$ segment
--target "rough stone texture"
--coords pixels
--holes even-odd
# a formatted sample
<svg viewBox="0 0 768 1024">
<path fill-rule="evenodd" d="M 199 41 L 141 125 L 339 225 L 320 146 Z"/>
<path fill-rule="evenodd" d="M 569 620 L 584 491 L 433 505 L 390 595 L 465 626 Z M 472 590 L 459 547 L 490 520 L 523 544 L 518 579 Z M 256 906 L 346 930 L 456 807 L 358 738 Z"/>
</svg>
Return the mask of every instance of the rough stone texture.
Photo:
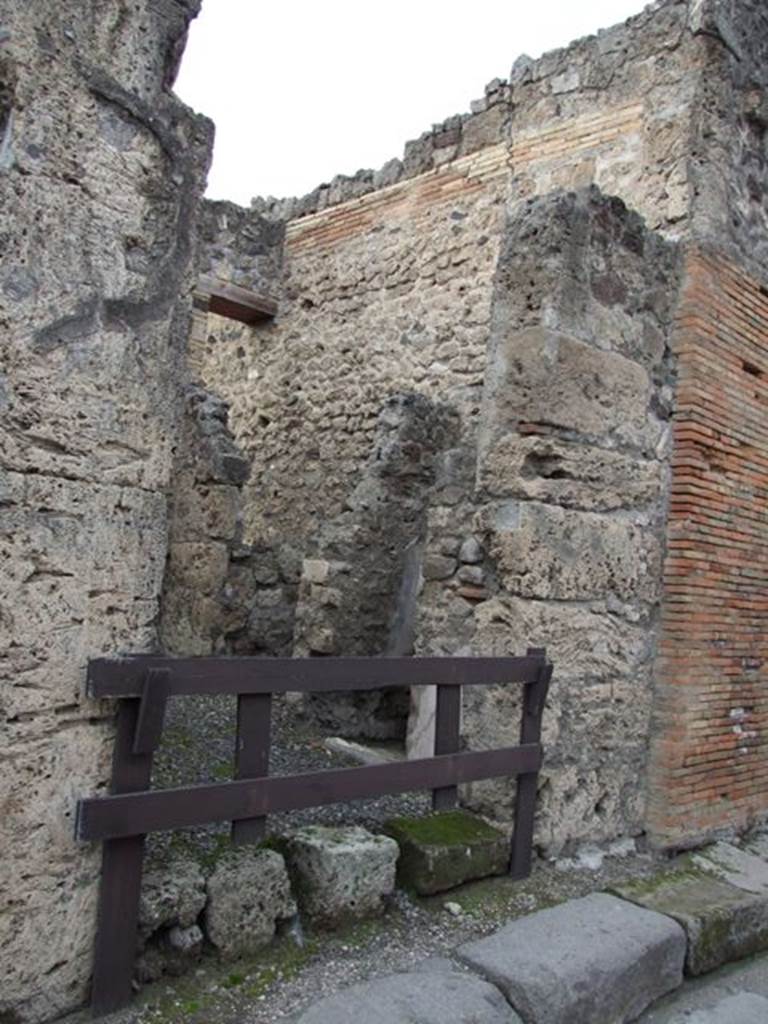
<svg viewBox="0 0 768 1024">
<path fill-rule="evenodd" d="M 417 394 L 393 395 L 386 403 L 378 419 L 373 448 L 342 513 L 326 522 L 307 550 L 313 557 L 305 559 L 298 595 L 293 642 L 293 655 L 406 655 L 412 653 L 422 543 L 426 530 L 426 507 L 442 454 L 458 437 L 458 419 L 452 411 Z M 349 694 L 333 693 L 310 695 L 303 702 L 306 710 L 326 731 L 348 737 L 360 736 L 374 739 L 403 738 L 409 706 L 405 690 Z"/>
<path fill-rule="evenodd" d="M 160 929 L 178 926 L 189 928 L 195 924 L 206 903 L 205 879 L 197 862 L 189 858 L 174 857 L 170 860 L 148 865 L 143 874 L 139 920 L 140 936 L 147 938 Z"/>
<path fill-rule="evenodd" d="M 195 216 L 207 166 L 212 126 L 186 109 L 169 91 L 189 20 L 200 6 L 193 0 L 44 4 L 2 0 L 0 60 L 0 212 L 3 264 L 0 274 L 0 516 L 0 743 L 4 758 L 0 794 L 3 824 L 0 878 L 0 1014 L 27 1022 L 60 1016 L 86 1000 L 91 967 L 99 849 L 75 844 L 72 835 L 75 800 L 103 786 L 108 770 L 111 707 L 94 705 L 83 698 L 84 665 L 90 655 L 150 649 L 156 642 L 156 621 L 166 550 L 166 497 L 180 409 L 181 357 L 189 330 Z"/>
<path fill-rule="evenodd" d="M 458 537 L 474 536 L 484 556 L 471 583 L 462 569 L 445 580 L 426 579 L 419 607 L 418 649 L 420 653 L 520 654 L 529 646 L 546 646 L 556 670 L 544 718 L 546 755 L 536 841 L 556 855 L 567 842 L 605 840 L 641 831 L 657 608 L 660 598 L 672 374 L 669 346 L 678 264 L 676 248 L 653 234 L 619 201 L 588 190 L 538 198 L 513 211 L 505 234 L 495 280 L 493 318 L 477 449 L 453 478 L 464 500 L 441 507 L 437 493 L 430 511 L 425 563 Z M 515 744 L 519 725 L 519 693 L 513 688 L 475 687 L 464 694 L 463 732 L 470 748 Z M 497 780 L 465 787 L 465 798 L 485 814 L 511 816 L 513 787 Z"/>
<path fill-rule="evenodd" d="M 143 948 L 136 962 L 135 976 L 138 983 L 158 980 L 163 974 L 180 975 L 185 973 L 197 963 L 203 954 L 204 944 L 204 935 L 197 923 L 186 927 L 174 926 L 160 930 L 153 935 Z"/>
<path fill-rule="evenodd" d="M 617 894 L 640 905 L 665 914 L 679 922 L 685 930 L 687 938 L 686 971 L 693 975 L 703 974 L 725 963 L 745 957 L 768 948 L 768 896 L 745 891 L 718 879 L 694 870 L 686 873 L 674 873 L 656 880 L 647 886 L 629 884 L 615 888 Z"/>
<path fill-rule="evenodd" d="M 768 865 L 761 857 L 727 843 L 720 842 L 702 850 L 692 856 L 693 862 L 702 870 L 713 874 L 737 888 L 749 892 L 768 895 Z"/>
<path fill-rule="evenodd" d="M 328 183 L 302 199 L 254 202 L 256 216 L 286 221 L 278 322 L 224 334 L 212 319 L 201 364 L 204 381 L 231 401 L 236 437 L 255 464 L 246 492 L 246 536 L 270 547 L 281 537 L 303 553 L 324 523 L 341 515 L 370 451 L 382 400 L 394 393 L 418 392 L 457 409 L 462 436 L 443 456 L 430 499 L 415 648 L 418 653 L 518 653 L 532 643 L 548 645 L 558 667 L 546 724 L 549 747 L 537 841 L 550 853 L 572 842 L 639 834 L 645 826 L 644 803 L 670 467 L 685 490 L 690 463 L 670 465 L 674 372 L 671 348 L 681 262 L 672 240 L 704 239 L 735 254 L 746 248 L 759 255 L 763 243 L 764 13 L 758 3 L 664 0 L 624 24 L 512 68 L 509 82 L 494 81 L 469 115 L 451 118 L 407 145 L 403 160 Z M 655 837 L 679 840 L 736 816 L 743 825 L 760 810 L 760 792 L 738 787 L 736 777 L 753 737 L 734 756 L 731 803 L 718 796 L 719 776 L 677 831 L 663 816 L 663 794 L 686 762 L 695 775 L 698 752 L 679 754 L 673 741 L 656 744 L 651 807 Z M 365 576 L 352 581 L 347 557 L 326 557 L 346 587 L 302 584 L 302 609 L 318 623 L 298 637 L 297 653 L 347 651 L 349 629 L 333 604 L 370 606 Z M 516 697 L 476 691 L 466 699 L 464 733 L 470 747 L 508 741 L 515 736 Z M 510 785 L 473 785 L 469 799 L 488 812 L 511 815 Z M 415 694 L 411 750 L 430 747 L 432 694 Z M 655 708 L 659 723 L 680 721 L 680 702 L 663 693 Z M 482 549 L 482 560 L 458 563 L 459 548 L 471 536 Z M 704 629 L 694 657 L 713 657 L 720 641 Z M 391 588 L 370 614 L 382 630 L 391 609 Z M 672 612 L 687 615 L 698 589 L 667 602 Z M 386 537 L 370 535 L 367 542 L 388 562 Z M 620 198 L 611 201 L 584 191 L 590 184 Z M 755 707 L 759 694 L 749 685 L 744 706 Z M 722 166 L 730 168 L 728 186 L 714 179 Z M 718 430 L 718 396 L 712 396 L 713 432 Z"/>
<path fill-rule="evenodd" d="M 447 973 L 429 971 L 394 975 L 357 985 L 341 993 L 322 1000 L 294 1018 L 296 1024 L 358 1024 L 362 1016 L 368 1024 L 410 1024 L 416 1020 L 421 1024 L 522 1024 L 521 1019 L 508 1005 L 499 991 L 485 981 L 453 972 Z"/>
<path fill-rule="evenodd" d="M 746 829 L 767 816 L 764 697 L 768 678 L 764 641 L 766 632 L 765 580 L 768 552 L 764 531 L 754 527 L 762 518 L 765 469 L 754 457 L 765 448 L 768 429 L 763 390 L 768 358 L 765 341 L 768 322 L 768 203 L 766 199 L 768 60 L 768 10 L 757 0 L 706 0 L 689 4 L 689 26 L 705 67 L 696 85 L 689 171 L 691 198 L 690 250 L 675 342 L 680 371 L 674 431 L 675 463 L 670 500 L 668 556 L 665 565 L 664 629 L 657 667 L 657 698 L 651 757 L 648 827 L 653 840 L 660 845 L 694 845 L 727 829 Z"/>
<path fill-rule="evenodd" d="M 735 1024 L 763 1024 L 768 1018 L 768 999 L 755 993 L 743 992 L 723 998 L 710 1008 L 686 1011 L 672 1020 L 670 1024 Z"/>
<path fill-rule="evenodd" d="M 508 836 L 465 811 L 451 811 L 419 819 L 393 819 L 384 824 L 385 831 L 397 841 L 400 851 L 397 864 L 398 884 L 407 889 L 412 889 L 421 895 L 428 895 L 447 890 L 471 880 L 505 873 L 509 868 L 510 845 Z"/>
<path fill-rule="evenodd" d="M 245 849 L 225 856 L 220 860 L 207 882 L 208 899 L 204 918 L 206 935 L 223 957 L 235 958 L 251 954 L 267 945 L 274 937 L 277 921 L 295 916 L 296 909 L 283 856 L 273 850 L 252 850 Z"/>
<path fill-rule="evenodd" d="M 302 913 L 317 923 L 332 927 L 349 918 L 360 918 L 380 913 L 384 910 L 383 899 L 394 892 L 396 863 L 398 854 L 397 844 L 386 836 L 374 835 L 360 827 L 338 827 L 310 826 L 290 833 L 280 841 Z"/>
<path fill-rule="evenodd" d="M 636 1018 L 646 1007 L 681 983 L 686 940 L 682 929 L 667 917 L 645 911 L 606 894 L 596 894 L 524 917 L 488 937 L 461 947 L 457 953 L 462 961 L 497 985 L 528 1024 L 623 1024 Z"/>
</svg>

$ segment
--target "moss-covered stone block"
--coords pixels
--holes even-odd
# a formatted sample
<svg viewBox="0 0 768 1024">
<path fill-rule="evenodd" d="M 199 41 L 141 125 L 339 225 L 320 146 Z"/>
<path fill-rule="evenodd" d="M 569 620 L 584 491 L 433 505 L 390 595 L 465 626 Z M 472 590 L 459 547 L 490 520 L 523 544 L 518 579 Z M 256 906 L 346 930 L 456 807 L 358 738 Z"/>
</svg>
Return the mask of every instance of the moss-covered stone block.
<svg viewBox="0 0 768 1024">
<path fill-rule="evenodd" d="M 384 831 L 398 842 L 400 850 L 397 866 L 398 884 L 421 895 L 430 895 L 450 889 L 468 881 L 505 873 L 509 869 L 509 840 L 502 832 L 466 811 L 457 810 L 433 814 L 425 817 L 391 819 L 384 825 Z"/>
<path fill-rule="evenodd" d="M 663 873 L 658 877 L 615 886 L 611 891 L 616 895 L 652 910 L 665 914 L 682 924 L 687 937 L 686 972 L 692 975 L 700 975 L 731 961 L 740 959 L 768 949 L 768 896 L 746 892 L 705 872 L 689 866 L 686 870 Z"/>
</svg>

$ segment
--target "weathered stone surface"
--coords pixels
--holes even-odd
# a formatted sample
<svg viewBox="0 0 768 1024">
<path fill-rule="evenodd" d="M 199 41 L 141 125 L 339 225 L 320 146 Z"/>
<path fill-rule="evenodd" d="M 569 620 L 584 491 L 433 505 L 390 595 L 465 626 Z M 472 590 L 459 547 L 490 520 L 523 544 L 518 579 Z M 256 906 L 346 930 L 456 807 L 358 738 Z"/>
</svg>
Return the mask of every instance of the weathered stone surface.
<svg viewBox="0 0 768 1024">
<path fill-rule="evenodd" d="M 177 926 L 187 929 L 196 924 L 198 918 L 206 903 L 205 879 L 197 862 L 188 858 L 175 857 L 170 860 L 148 865 L 143 874 L 139 920 L 140 934 L 146 938 L 161 928 Z"/>
<path fill-rule="evenodd" d="M 331 927 L 346 919 L 369 916 L 384 911 L 383 899 L 394 891 L 397 844 L 386 836 L 374 835 L 360 827 L 335 827 L 310 826 L 290 833 L 280 840 L 302 913 L 317 922 Z"/>
<path fill-rule="evenodd" d="M 496 988 L 481 979 L 452 972 L 429 972 L 393 975 L 358 985 L 321 1001 L 295 1017 L 295 1024 L 357 1024 L 362 1017 L 369 1024 L 410 1024 L 415 1021 L 424 1024 L 521 1024 L 521 1019 L 509 1006 Z"/>
<path fill-rule="evenodd" d="M 223 957 L 232 958 L 249 955 L 268 944 L 274 936 L 277 921 L 292 917 L 297 911 L 283 857 L 275 851 L 266 849 L 250 850 L 244 850 L 229 854 L 220 861 L 207 882 L 208 899 L 204 918 L 206 935 Z"/>
<path fill-rule="evenodd" d="M 692 855 L 692 859 L 698 868 L 717 877 L 735 887 L 751 893 L 768 894 L 768 864 L 759 856 L 724 842 L 719 842 L 703 849 Z"/>
<path fill-rule="evenodd" d="M 568 335 L 542 327 L 532 327 L 522 330 L 511 329 L 506 344 L 500 342 L 495 346 L 488 372 L 487 393 L 494 398 L 495 424 L 544 423 L 557 429 L 595 437 L 611 435 L 624 444 L 637 448 L 654 450 L 659 438 L 658 425 L 647 422 L 653 385 L 648 373 L 641 365 L 616 352 L 604 351 Z"/>
<path fill-rule="evenodd" d="M 737 1024 L 763 1024 L 768 1018 L 768 999 L 756 993 L 744 992 L 722 998 L 713 1007 L 683 1012 L 680 1016 L 673 1019 L 669 1024 Z"/>
<path fill-rule="evenodd" d="M 164 968 L 167 973 L 174 975 L 180 975 L 186 972 L 195 961 L 199 960 L 202 955 L 204 943 L 204 936 L 202 930 L 195 924 L 186 927 L 174 926 L 162 935 L 161 946 L 164 959 Z"/>
<path fill-rule="evenodd" d="M 685 949 L 685 933 L 676 923 L 663 915 L 646 911 L 608 895 L 596 894 L 521 918 L 488 937 L 462 946 L 457 952 L 460 959 L 500 988 L 528 1024 L 623 1024 L 634 1019 L 655 1000 L 681 984 Z"/>
<path fill-rule="evenodd" d="M 518 434 L 508 434 L 498 440 L 485 455 L 480 470 L 480 482 L 491 496 L 529 499 L 587 511 L 606 511 L 641 506 L 660 498 L 664 484 L 664 465 L 658 459 L 644 459 L 606 448 L 589 447 L 577 442 L 549 436 L 522 436 Z"/>
<path fill-rule="evenodd" d="M 428 497 L 441 471 L 442 458 L 456 439 L 459 425 L 455 411 L 420 394 L 406 393 L 389 396 L 379 411 L 372 450 L 346 502 L 345 510 L 325 523 L 311 543 L 318 557 L 305 560 L 294 627 L 293 654 L 402 655 L 411 654 L 421 576 L 433 572 L 442 578 L 458 568 L 455 558 L 436 555 L 432 569 L 423 555 L 421 540 L 424 531 Z M 408 711 L 407 690 L 396 691 L 316 694 L 307 697 L 305 707 L 322 729 L 350 738 L 403 739 Z"/>
<path fill-rule="evenodd" d="M 435 814 L 425 818 L 402 818 L 388 820 L 384 829 L 397 841 L 400 851 L 397 866 L 398 884 L 423 896 L 451 889 L 467 881 L 505 873 L 508 869 L 510 852 L 508 837 L 482 820 L 464 811 L 457 810 Z"/>
<path fill-rule="evenodd" d="M 685 930 L 687 938 L 686 971 L 696 976 L 710 971 L 723 964 L 768 949 L 768 896 L 754 894 L 694 870 L 689 872 L 669 873 L 647 883 L 627 884 L 614 887 L 617 894 L 642 906 L 665 914 L 679 922 Z"/>
<path fill-rule="evenodd" d="M 618 600 L 650 601 L 657 591 L 661 565 L 661 548 L 657 539 L 644 522 L 635 523 L 621 519 L 613 520 L 588 512 L 577 512 L 532 502 L 507 502 L 501 505 L 486 507 L 478 518 L 478 526 L 485 525 L 488 532 L 488 546 L 509 593 L 542 599 L 573 600 L 597 599 L 612 595 Z"/>
<path fill-rule="evenodd" d="M 0 739 L 5 759 L 0 791 L 3 821 L 0 868 L 0 1017 L 35 1022 L 62 1016 L 85 1003 L 92 966 L 99 850 L 73 841 L 75 800 L 101 790 L 108 776 L 112 709 L 84 699 L 84 669 L 89 656 L 153 649 L 167 542 L 167 497 L 180 408 L 183 349 L 189 325 L 196 207 L 204 188 L 212 126 L 186 109 L 169 91 L 188 22 L 199 6 L 195 0 L 90 4 L 68 0 L 52 5 L 0 0 L 0 221 L 4 227 L 0 276 L 0 461 L 5 471 L 0 512 Z"/>
</svg>

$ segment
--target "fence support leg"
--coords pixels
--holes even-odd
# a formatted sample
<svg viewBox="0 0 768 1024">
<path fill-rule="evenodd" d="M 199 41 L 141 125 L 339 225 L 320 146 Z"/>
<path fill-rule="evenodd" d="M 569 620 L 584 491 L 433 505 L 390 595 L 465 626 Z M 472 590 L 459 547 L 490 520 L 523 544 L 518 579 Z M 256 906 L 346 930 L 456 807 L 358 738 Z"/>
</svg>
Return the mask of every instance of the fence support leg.
<svg viewBox="0 0 768 1024">
<path fill-rule="evenodd" d="M 271 723 L 271 694 L 257 694 L 253 695 L 239 695 L 238 702 L 235 778 L 242 779 L 267 776 L 269 772 L 269 762 Z M 234 821 L 232 827 L 232 842 L 237 845 L 260 842 L 266 833 L 266 817 L 256 817 Z"/>
<path fill-rule="evenodd" d="M 510 873 L 512 878 L 521 879 L 529 876 L 531 869 L 534 821 L 538 782 L 538 772 L 519 774 L 516 791 L 514 832 L 512 842 Z M 542 665 L 537 681 L 525 686 L 520 737 L 520 744 L 540 743 L 543 711 L 553 667 L 546 662 L 544 649 L 532 648 L 527 651 L 528 656 L 542 656 Z"/>
<path fill-rule="evenodd" d="M 94 1016 L 102 1016 L 126 1005 L 132 998 L 132 982 L 136 953 L 136 943 L 145 836 L 141 835 L 105 841 L 103 845 L 102 864 L 91 1005 Z M 152 753 L 133 753 L 141 699 L 124 699 L 119 704 L 112 770 L 111 793 L 117 794 L 141 791 L 150 788 Z"/>
<path fill-rule="evenodd" d="M 459 751 L 460 744 L 461 686 L 438 685 L 435 718 L 435 732 L 434 755 L 438 755 L 455 753 Z M 434 811 L 443 811 L 455 808 L 458 798 L 458 786 L 448 786 L 432 790 L 432 805 Z"/>
</svg>

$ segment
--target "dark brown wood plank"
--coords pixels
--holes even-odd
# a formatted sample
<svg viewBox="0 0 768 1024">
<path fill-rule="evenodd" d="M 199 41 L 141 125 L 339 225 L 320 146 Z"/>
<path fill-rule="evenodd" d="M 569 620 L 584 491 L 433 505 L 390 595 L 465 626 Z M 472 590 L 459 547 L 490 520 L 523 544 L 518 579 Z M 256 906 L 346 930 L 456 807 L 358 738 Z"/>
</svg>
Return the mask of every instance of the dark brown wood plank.
<svg viewBox="0 0 768 1024">
<path fill-rule="evenodd" d="M 455 753 L 460 749 L 461 688 L 457 686 L 446 686 L 438 685 L 437 690 L 436 701 L 434 754 L 439 755 Z M 433 790 L 432 801 L 433 810 L 438 811 L 448 810 L 456 806 L 458 795 L 457 786 L 440 787 Z"/>
<path fill-rule="evenodd" d="M 518 774 L 515 807 L 515 821 L 511 852 L 510 873 L 513 878 L 520 879 L 528 877 L 531 870 L 535 812 L 538 786 L 538 766 L 534 771 Z M 539 744 L 544 706 L 552 674 L 552 665 L 544 661 L 537 681 L 527 686 L 524 694 L 520 736 L 521 744 Z M 530 649 L 528 653 L 537 656 L 545 656 L 544 649 Z"/>
<path fill-rule="evenodd" d="M 150 655 L 94 659 L 88 665 L 88 694 L 98 698 L 141 696 L 145 671 L 151 668 L 167 668 L 170 672 L 170 694 L 239 694 L 302 691 L 325 692 L 363 690 L 420 685 L 456 686 L 525 683 L 537 680 L 542 661 L 540 656 L 497 658 L 402 657 L 362 658 L 272 658 L 254 657 L 172 658 Z"/>
<path fill-rule="evenodd" d="M 147 671 L 139 709 L 138 717 L 132 750 L 134 754 L 151 754 L 157 749 L 161 740 L 169 689 L 170 674 L 167 669 L 154 668 Z"/>
<path fill-rule="evenodd" d="M 198 290 L 209 297 L 208 306 L 209 311 L 246 324 L 252 324 L 274 318 L 278 309 L 277 303 L 273 298 L 253 292 L 245 288 L 209 277 L 201 277 Z"/>
<path fill-rule="evenodd" d="M 78 839 L 95 840 L 260 816 L 283 810 L 295 810 L 378 795 L 436 788 L 480 779 L 515 775 L 521 772 L 535 772 L 541 764 L 541 747 L 533 744 L 490 751 L 458 753 L 431 758 L 281 777 L 274 777 L 156 791 L 131 795 L 87 799 L 80 802 L 78 808 Z"/>
<path fill-rule="evenodd" d="M 111 839 L 104 843 L 95 947 L 92 992 L 92 1008 L 95 1015 L 100 1016 L 118 1010 L 131 1001 L 144 847 L 144 834 L 135 834 L 127 837 Z M 139 715 L 139 700 L 121 701 L 118 712 L 111 785 L 112 799 L 121 799 L 117 794 L 128 794 L 146 790 L 150 784 L 152 755 L 147 753 L 134 754 L 133 747 Z"/>
<path fill-rule="evenodd" d="M 235 778 L 242 779 L 265 777 L 269 772 L 269 761 L 272 699 L 270 694 L 242 695 L 238 700 Z M 259 842 L 263 839 L 266 831 L 266 816 L 235 820 L 232 827 L 232 840 L 236 845 Z"/>
</svg>

